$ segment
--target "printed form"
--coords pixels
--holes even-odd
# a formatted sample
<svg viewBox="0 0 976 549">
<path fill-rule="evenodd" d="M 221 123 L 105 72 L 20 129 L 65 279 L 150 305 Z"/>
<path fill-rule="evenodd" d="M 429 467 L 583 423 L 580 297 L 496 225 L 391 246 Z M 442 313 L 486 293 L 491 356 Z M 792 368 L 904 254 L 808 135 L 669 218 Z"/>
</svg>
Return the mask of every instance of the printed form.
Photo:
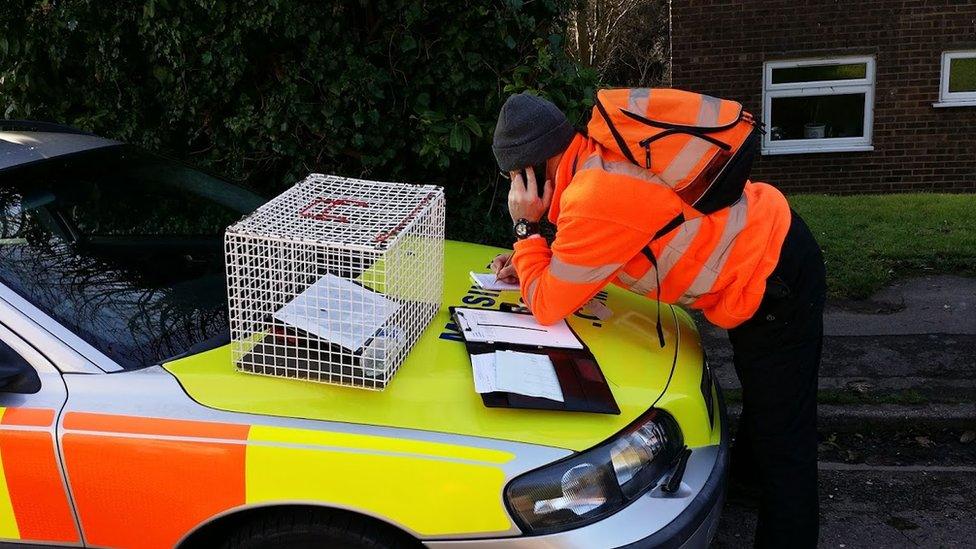
<svg viewBox="0 0 976 549">
<path fill-rule="evenodd" d="M 540 325 L 531 315 L 490 310 L 456 308 L 455 313 L 466 341 L 495 343 L 500 342 L 532 346 L 582 349 L 583 345 L 564 320 L 549 326 Z"/>
<path fill-rule="evenodd" d="M 483 393 L 499 391 L 544 398 L 564 403 L 564 398 L 554 366 L 548 356 L 536 354 L 511 351 L 496 351 L 496 352 L 471 356 L 476 392 Z"/>
</svg>

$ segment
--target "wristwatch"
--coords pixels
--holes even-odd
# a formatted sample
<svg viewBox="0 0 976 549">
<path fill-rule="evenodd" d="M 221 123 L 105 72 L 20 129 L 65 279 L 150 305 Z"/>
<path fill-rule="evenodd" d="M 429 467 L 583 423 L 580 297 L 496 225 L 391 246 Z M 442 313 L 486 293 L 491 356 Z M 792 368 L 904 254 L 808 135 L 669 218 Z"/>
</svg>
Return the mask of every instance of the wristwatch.
<svg viewBox="0 0 976 549">
<path fill-rule="evenodd" d="M 521 217 L 514 225 L 514 233 L 517 239 L 521 240 L 529 237 L 535 234 L 539 234 L 539 222 L 531 222 Z"/>
</svg>

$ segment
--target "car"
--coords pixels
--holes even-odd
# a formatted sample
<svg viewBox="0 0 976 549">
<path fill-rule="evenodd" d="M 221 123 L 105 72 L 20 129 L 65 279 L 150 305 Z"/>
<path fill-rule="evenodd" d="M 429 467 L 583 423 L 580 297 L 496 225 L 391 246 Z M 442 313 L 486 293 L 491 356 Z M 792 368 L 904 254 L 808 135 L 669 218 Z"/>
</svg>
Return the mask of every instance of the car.
<svg viewBox="0 0 976 549">
<path fill-rule="evenodd" d="M 621 412 L 606 414 L 486 407 L 474 390 L 469 356 L 447 309 L 454 305 L 490 309 L 520 302 L 517 291 L 486 291 L 472 284 L 467 273 L 482 270 L 498 248 L 446 241 L 443 306 L 383 392 L 239 373 L 231 359 L 222 237 L 224 229 L 264 202 L 263 197 L 238 185 L 130 145 L 49 123 L 0 122 L 0 459 L 0 540 L 13 543 L 105 547 L 425 547 L 445 549 L 643 547 L 705 547 L 714 534 L 725 494 L 728 436 L 722 394 L 708 367 L 694 320 L 685 311 L 610 286 L 595 297 L 613 314 L 597 316 L 585 307 L 567 321 L 595 356 Z M 657 322 L 661 321 L 666 345 L 658 343 Z"/>
</svg>

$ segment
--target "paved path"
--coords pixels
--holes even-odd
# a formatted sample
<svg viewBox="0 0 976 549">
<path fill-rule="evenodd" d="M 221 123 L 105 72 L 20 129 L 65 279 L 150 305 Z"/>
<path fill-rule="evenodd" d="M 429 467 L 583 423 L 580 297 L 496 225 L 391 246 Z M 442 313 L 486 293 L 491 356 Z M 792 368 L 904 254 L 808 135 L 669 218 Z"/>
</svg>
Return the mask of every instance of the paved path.
<svg viewBox="0 0 976 549">
<path fill-rule="evenodd" d="M 976 539 L 976 467 L 974 442 L 959 441 L 961 432 L 976 429 L 976 279 L 938 275 L 900 282 L 864 302 L 831 303 L 825 314 L 825 341 L 820 383 L 821 460 L 827 453 L 853 463 L 821 462 L 821 547 L 839 548 L 938 547 L 975 547 Z M 716 539 L 715 547 L 751 547 L 755 521 L 755 508 L 741 501 L 727 503 Z M 724 388 L 738 389 L 726 334 L 700 321 L 703 342 Z M 739 407 L 734 398 L 729 407 L 733 421 Z"/>
<path fill-rule="evenodd" d="M 848 469 L 821 465 L 821 526 L 820 547 L 831 548 L 952 547 L 973 547 L 976 536 L 976 497 L 976 473 L 965 467 L 932 468 L 920 470 L 914 467 L 864 467 Z M 728 502 L 726 506 L 713 547 L 722 548 L 751 547 L 755 521 L 755 510 L 745 503 Z"/>
<path fill-rule="evenodd" d="M 836 304 L 828 308 L 825 315 L 825 336 L 860 336 L 938 334 L 959 334 L 976 335 L 976 279 L 946 275 L 916 278 L 898 282 L 884 289 L 867 301 Z"/>
<path fill-rule="evenodd" d="M 821 369 L 820 390 L 846 390 L 862 393 L 875 391 L 887 394 L 915 391 L 926 402 L 976 402 L 976 278 L 937 276 L 903 281 L 880 292 L 870 300 L 862 302 L 830 303 L 825 314 L 824 358 Z M 725 332 L 712 326 L 699 317 L 702 340 L 718 378 L 725 388 L 737 389 L 739 384 L 731 364 L 732 353 Z"/>
</svg>

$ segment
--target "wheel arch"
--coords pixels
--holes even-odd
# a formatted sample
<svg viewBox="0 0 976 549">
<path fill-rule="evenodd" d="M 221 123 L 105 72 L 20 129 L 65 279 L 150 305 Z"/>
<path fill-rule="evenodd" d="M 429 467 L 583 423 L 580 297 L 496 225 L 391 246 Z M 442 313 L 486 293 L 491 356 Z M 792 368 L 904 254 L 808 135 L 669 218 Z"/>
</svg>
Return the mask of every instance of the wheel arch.
<svg viewBox="0 0 976 549">
<path fill-rule="evenodd" d="M 223 534 L 229 534 L 247 522 L 263 516 L 279 513 L 312 511 L 333 516 L 344 516 L 372 524 L 390 533 L 408 544 L 415 544 L 418 548 L 422 544 L 417 537 L 403 528 L 373 515 L 352 509 L 339 507 L 317 502 L 268 502 L 259 504 L 235 507 L 213 516 L 197 525 L 174 546 L 179 549 L 203 549 L 217 546 Z"/>
</svg>

